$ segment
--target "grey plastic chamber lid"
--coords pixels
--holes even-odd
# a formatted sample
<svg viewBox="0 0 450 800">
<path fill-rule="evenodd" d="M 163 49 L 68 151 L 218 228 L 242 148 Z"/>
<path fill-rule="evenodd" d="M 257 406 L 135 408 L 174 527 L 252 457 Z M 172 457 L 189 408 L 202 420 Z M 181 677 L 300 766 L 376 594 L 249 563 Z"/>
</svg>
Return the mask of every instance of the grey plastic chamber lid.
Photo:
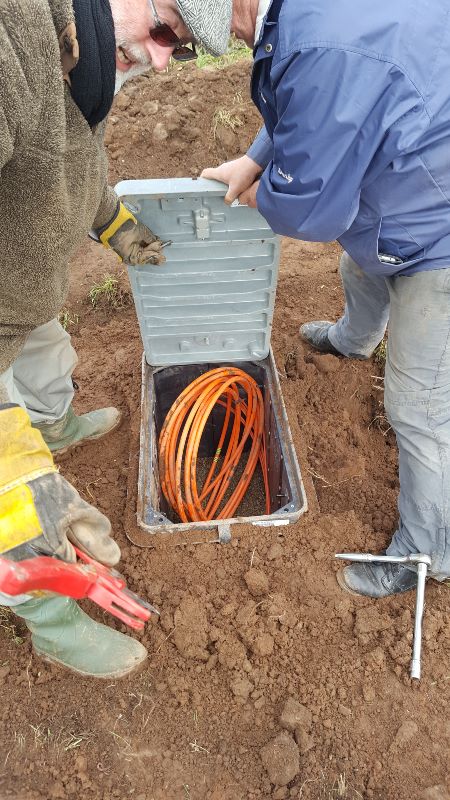
<svg viewBox="0 0 450 800">
<path fill-rule="evenodd" d="M 261 360 L 268 356 L 269 350 L 279 262 L 279 240 L 257 210 L 244 206 L 228 206 L 223 202 L 227 187 L 215 181 L 185 178 L 124 181 L 116 185 L 116 191 L 127 207 L 161 239 L 173 242 L 165 248 L 166 263 L 160 266 L 146 265 L 129 267 L 129 274 L 147 362 L 154 366 L 224 361 Z"/>
</svg>

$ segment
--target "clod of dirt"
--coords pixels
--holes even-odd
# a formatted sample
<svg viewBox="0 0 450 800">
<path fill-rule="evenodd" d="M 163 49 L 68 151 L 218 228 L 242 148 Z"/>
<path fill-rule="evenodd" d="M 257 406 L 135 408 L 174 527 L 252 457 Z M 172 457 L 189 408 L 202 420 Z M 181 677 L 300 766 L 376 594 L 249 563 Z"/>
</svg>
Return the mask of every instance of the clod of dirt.
<svg viewBox="0 0 450 800">
<path fill-rule="evenodd" d="M 449 791 L 447 787 L 442 784 L 431 787 L 428 787 L 420 796 L 419 800 L 448 800 L 449 795 Z"/>
<path fill-rule="evenodd" d="M 375 690 L 373 686 L 369 684 L 364 684 L 362 688 L 362 691 L 365 702 L 369 703 L 373 703 L 375 701 L 376 695 Z"/>
<path fill-rule="evenodd" d="M 271 783 L 277 786 L 285 786 L 298 775 L 299 767 L 299 750 L 297 745 L 291 735 L 286 732 L 281 732 L 261 749 L 260 753 L 262 762 L 268 774 Z"/>
<path fill-rule="evenodd" d="M 187 101 L 187 105 L 191 110 L 196 111 L 204 111 L 204 100 L 196 95 L 189 96 Z"/>
<path fill-rule="evenodd" d="M 151 101 L 147 101 L 142 104 L 141 109 L 141 114 L 146 117 L 148 116 L 152 116 L 158 113 L 159 109 L 159 103 L 156 99 Z"/>
<path fill-rule="evenodd" d="M 279 789 L 274 792 L 272 796 L 273 800 L 286 800 L 284 799 L 288 797 L 288 789 L 285 787 L 280 787 Z"/>
<path fill-rule="evenodd" d="M 281 713 L 279 720 L 281 727 L 293 733 L 298 728 L 309 730 L 312 723 L 312 715 L 309 709 L 294 698 L 289 698 L 286 702 Z"/>
<path fill-rule="evenodd" d="M 366 657 L 368 664 L 377 667 L 381 669 L 385 669 L 385 662 L 386 658 L 383 649 L 380 647 L 376 647 L 366 655 Z"/>
<path fill-rule="evenodd" d="M 299 750 L 302 755 L 305 754 L 314 747 L 314 741 L 311 735 L 307 733 L 305 729 L 298 727 L 295 732 L 295 739 L 299 748 Z"/>
<path fill-rule="evenodd" d="M 256 637 L 251 644 L 251 648 L 255 655 L 262 657 L 265 657 L 271 655 L 274 645 L 274 640 L 272 636 L 268 633 L 263 633 Z"/>
<path fill-rule="evenodd" d="M 416 736 L 419 730 L 418 726 L 415 722 L 411 720 L 407 720 L 401 725 L 396 734 L 393 741 L 390 749 L 396 749 L 404 747 L 407 744 Z"/>
<path fill-rule="evenodd" d="M 311 357 L 311 361 L 315 366 L 318 371 L 323 374 L 328 374 L 337 371 L 340 363 L 339 358 L 330 354 L 319 355 L 314 353 Z"/>
<path fill-rule="evenodd" d="M 281 545 L 276 542 L 272 544 L 267 553 L 267 558 L 270 562 L 271 561 L 281 557 L 283 554 L 283 549 Z"/>
<path fill-rule="evenodd" d="M 173 640 L 178 650 L 184 657 L 206 662 L 209 658 L 210 654 L 206 648 L 208 644 L 208 622 L 205 609 L 200 601 L 187 595 L 181 602 L 174 615 L 174 633 Z"/>
<path fill-rule="evenodd" d="M 356 635 L 379 632 L 380 631 L 386 630 L 392 626 L 392 619 L 385 615 L 383 615 L 373 606 L 368 606 L 368 607 L 357 610 L 354 631 Z"/>
<path fill-rule="evenodd" d="M 154 127 L 152 137 L 154 141 L 162 141 L 167 139 L 169 135 L 166 128 L 162 122 L 158 122 Z"/>
<path fill-rule="evenodd" d="M 130 106 L 131 102 L 131 98 L 125 92 L 120 92 L 115 100 L 115 109 L 120 111 L 124 111 Z"/>
<path fill-rule="evenodd" d="M 225 149 L 229 149 L 233 150 L 236 146 L 236 136 L 234 132 L 228 128 L 218 123 L 215 130 L 215 138 Z"/>
<path fill-rule="evenodd" d="M 236 637 L 230 637 L 224 641 L 220 642 L 217 648 L 219 663 L 223 666 L 229 669 L 241 668 L 245 662 L 247 654 L 244 646 Z"/>
<path fill-rule="evenodd" d="M 253 684 L 245 677 L 236 677 L 231 683 L 230 687 L 232 692 L 235 697 L 243 700 L 247 700 L 251 692 L 254 688 Z"/>
<path fill-rule="evenodd" d="M 252 568 L 243 576 L 248 589 L 253 596 L 258 597 L 267 595 L 269 591 L 269 581 L 267 575 L 260 570 Z"/>
<path fill-rule="evenodd" d="M 293 604 L 284 595 L 277 593 L 271 593 L 269 602 L 266 610 L 267 618 L 271 620 L 275 620 L 287 628 L 293 628 L 298 622 L 298 616 L 295 612 Z"/>
</svg>

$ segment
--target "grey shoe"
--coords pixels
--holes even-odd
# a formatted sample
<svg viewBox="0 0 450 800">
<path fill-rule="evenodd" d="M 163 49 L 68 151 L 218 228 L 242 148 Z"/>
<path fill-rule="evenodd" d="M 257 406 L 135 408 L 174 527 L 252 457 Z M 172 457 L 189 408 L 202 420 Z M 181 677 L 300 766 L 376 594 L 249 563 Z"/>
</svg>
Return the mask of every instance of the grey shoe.
<svg viewBox="0 0 450 800">
<path fill-rule="evenodd" d="M 351 594 L 379 598 L 409 591 L 415 589 L 417 585 L 417 573 L 409 568 L 402 564 L 379 563 L 375 564 L 354 563 L 339 570 L 336 576 L 340 587 Z"/>
<path fill-rule="evenodd" d="M 331 354 L 337 356 L 352 358 L 359 360 L 368 360 L 368 356 L 363 355 L 356 353 L 350 353 L 346 356 L 335 348 L 330 341 L 328 334 L 330 328 L 334 323 L 324 320 L 319 320 L 303 324 L 300 328 L 299 332 L 301 337 L 319 352 Z"/>
<path fill-rule="evenodd" d="M 121 420 L 121 415 L 118 409 L 111 407 L 97 410 L 78 416 L 74 412 L 71 405 L 68 411 L 62 419 L 52 423 L 43 423 L 33 424 L 41 433 L 47 445 L 52 453 L 63 453 L 73 446 L 80 444 L 84 441 L 89 441 L 98 439 L 117 428 Z"/>
<path fill-rule="evenodd" d="M 331 343 L 328 337 L 328 332 L 333 323 L 325 320 L 320 320 L 303 324 L 300 328 L 300 336 L 307 342 L 320 352 L 341 356 L 342 355 Z"/>
</svg>

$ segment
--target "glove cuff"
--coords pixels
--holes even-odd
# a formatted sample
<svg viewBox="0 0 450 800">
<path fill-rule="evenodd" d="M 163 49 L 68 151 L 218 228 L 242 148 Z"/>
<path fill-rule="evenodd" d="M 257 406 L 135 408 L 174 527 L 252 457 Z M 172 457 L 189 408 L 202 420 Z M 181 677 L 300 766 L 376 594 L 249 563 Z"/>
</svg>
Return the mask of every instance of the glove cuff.
<svg viewBox="0 0 450 800">
<path fill-rule="evenodd" d="M 123 224 L 130 219 L 136 225 L 137 221 L 133 214 L 128 210 L 122 202 L 120 202 L 117 211 L 113 218 L 108 224 L 107 226 L 96 231 L 102 244 L 106 247 L 111 247 L 109 241 Z"/>
<path fill-rule="evenodd" d="M 40 432 L 32 427 L 29 416 L 24 409 L 19 406 L 4 406 L 0 411 L 0 496 L 21 485 L 49 473 L 57 472 L 51 453 L 44 441 Z"/>
</svg>

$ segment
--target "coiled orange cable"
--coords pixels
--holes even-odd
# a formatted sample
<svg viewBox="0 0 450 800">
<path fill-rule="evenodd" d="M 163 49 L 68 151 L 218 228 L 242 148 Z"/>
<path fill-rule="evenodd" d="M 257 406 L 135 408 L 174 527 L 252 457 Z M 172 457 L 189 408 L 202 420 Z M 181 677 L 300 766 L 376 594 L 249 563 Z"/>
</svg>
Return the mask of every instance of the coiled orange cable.
<svg viewBox="0 0 450 800">
<path fill-rule="evenodd" d="M 248 488 L 259 460 L 261 466 L 266 496 L 266 513 L 270 514 L 270 497 L 264 431 L 264 403 L 262 394 L 255 380 L 243 371 L 235 367 L 221 367 L 206 372 L 194 381 L 181 393 L 168 412 L 159 437 L 159 465 L 161 489 L 167 501 L 183 522 L 230 518 L 234 515 Z M 224 422 L 212 465 L 202 487 L 198 489 L 196 472 L 199 446 L 205 426 L 216 404 L 225 409 Z M 243 454 L 245 444 L 250 437 L 251 445 L 245 466 L 233 492 L 220 508 Z M 226 452 L 222 455 L 222 451 L 228 432 L 229 436 Z"/>
</svg>

